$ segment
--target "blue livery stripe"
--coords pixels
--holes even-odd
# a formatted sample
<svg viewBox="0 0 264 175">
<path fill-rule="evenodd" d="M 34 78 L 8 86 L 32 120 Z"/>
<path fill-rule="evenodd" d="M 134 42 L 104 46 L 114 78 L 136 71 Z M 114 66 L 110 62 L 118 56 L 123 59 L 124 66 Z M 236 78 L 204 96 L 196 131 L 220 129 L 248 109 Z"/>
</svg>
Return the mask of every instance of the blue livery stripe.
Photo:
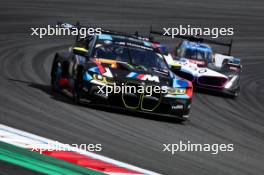
<svg viewBox="0 0 264 175">
<path fill-rule="evenodd" d="M 85 72 L 83 79 L 87 81 L 89 81 L 93 79 L 91 75 L 87 72 Z"/>
<path fill-rule="evenodd" d="M 135 78 L 139 75 L 137 73 L 133 72 L 130 73 L 126 76 L 129 78 Z"/>
<path fill-rule="evenodd" d="M 89 71 L 97 73 L 101 73 L 100 72 L 98 67 L 93 67 L 89 69 Z"/>
<path fill-rule="evenodd" d="M 173 85 L 174 89 L 176 87 L 188 87 L 188 82 L 184 80 L 180 79 L 175 79 L 174 77 L 173 81 Z"/>
<path fill-rule="evenodd" d="M 102 40 L 112 40 L 112 36 L 110 35 L 105 34 L 101 34 L 100 36 L 99 34 L 99 39 Z"/>
<path fill-rule="evenodd" d="M 146 41 L 143 42 L 145 46 L 150 47 L 151 47 L 151 43 Z"/>
</svg>

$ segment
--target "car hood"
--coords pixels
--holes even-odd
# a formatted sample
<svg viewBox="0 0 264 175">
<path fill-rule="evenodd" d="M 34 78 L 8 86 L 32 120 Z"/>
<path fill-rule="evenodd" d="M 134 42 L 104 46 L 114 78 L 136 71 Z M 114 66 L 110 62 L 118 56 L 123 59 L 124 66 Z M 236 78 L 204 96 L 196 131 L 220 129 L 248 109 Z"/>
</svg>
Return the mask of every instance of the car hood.
<svg viewBox="0 0 264 175">
<path fill-rule="evenodd" d="M 169 70 L 162 70 L 154 68 L 148 68 L 148 69 L 142 66 L 134 66 L 127 63 L 118 61 L 101 59 L 97 59 L 93 61 L 95 63 L 93 67 L 89 65 L 89 71 L 93 73 L 101 74 L 106 77 L 111 78 L 117 83 L 136 82 L 145 84 L 150 85 L 164 86 L 175 87 L 187 87 L 191 85 L 188 81 L 181 78 L 177 76 Z"/>
<path fill-rule="evenodd" d="M 187 59 L 182 59 L 179 61 L 175 61 L 176 63 L 181 64 L 181 71 L 189 73 L 196 77 L 206 76 L 217 77 L 223 78 L 227 78 L 228 77 L 223 74 L 204 66 L 202 67 L 198 66 L 199 61 L 194 62 L 194 61 Z"/>
</svg>

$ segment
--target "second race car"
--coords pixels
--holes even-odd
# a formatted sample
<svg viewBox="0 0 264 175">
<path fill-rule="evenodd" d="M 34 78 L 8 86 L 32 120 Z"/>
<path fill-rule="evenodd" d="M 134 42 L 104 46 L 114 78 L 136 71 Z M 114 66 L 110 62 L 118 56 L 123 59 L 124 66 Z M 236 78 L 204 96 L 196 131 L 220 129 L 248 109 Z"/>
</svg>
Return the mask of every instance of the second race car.
<svg viewBox="0 0 264 175">
<path fill-rule="evenodd" d="M 207 90 L 220 92 L 229 96 L 233 97 L 237 97 L 239 93 L 240 89 L 240 76 L 242 65 L 241 67 L 240 58 L 230 56 L 232 44 L 232 40 L 230 43 L 225 43 L 203 38 L 191 36 L 177 36 L 180 38 L 184 39 L 176 48 L 174 53 L 171 54 L 167 52 L 163 54 L 168 64 L 172 65 L 176 64 L 182 67 L 174 72 L 178 75 L 193 82 L 194 87 Z M 229 53 L 225 54 L 213 53 L 211 46 L 205 43 L 215 44 L 229 47 Z M 163 35 L 159 32 L 151 31 L 151 33 Z"/>
</svg>

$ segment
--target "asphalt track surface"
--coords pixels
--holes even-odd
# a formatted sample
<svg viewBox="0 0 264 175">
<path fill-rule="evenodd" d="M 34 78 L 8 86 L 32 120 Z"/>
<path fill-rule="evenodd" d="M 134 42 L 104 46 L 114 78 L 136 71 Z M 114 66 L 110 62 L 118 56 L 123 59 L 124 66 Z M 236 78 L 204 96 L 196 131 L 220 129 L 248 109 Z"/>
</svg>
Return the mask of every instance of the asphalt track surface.
<svg viewBox="0 0 264 175">
<path fill-rule="evenodd" d="M 34 175 L 43 175 L 43 174 L 31 171 L 31 170 L 18 166 L 11 164 L 10 164 L 6 162 L 0 161 L 0 166 L 1 172 L 0 174 L 3 175 L 14 175 L 18 174 L 19 171 L 19 174 Z"/>
<path fill-rule="evenodd" d="M 231 175 L 244 174 L 261 175 L 264 171 L 264 126 L 264 48 L 264 1 L 260 0 L 231 0 L 208 0 L 204 1 L 186 0 L 182 2 L 170 0 L 161 2 L 156 0 L 148 1 L 135 0 L 119 1 L 81 1 L 57 0 L 53 1 L 27 0 L 1 0 L 0 6 L 0 122 L 3 124 L 66 143 L 102 143 L 103 150 L 100 154 L 164 174 L 220 174 Z M 73 38 L 63 37 L 49 37 L 42 39 L 30 36 L 30 27 L 52 25 L 59 21 L 75 22 L 77 19 L 86 24 L 96 24 L 100 26 L 125 31 L 133 31 L 146 32 L 151 24 L 156 28 L 186 24 L 214 27 L 214 26 L 231 27 L 235 28 L 233 54 L 242 58 L 243 68 L 240 96 L 235 100 L 212 95 L 198 93 L 194 95 L 190 121 L 182 124 L 152 116 L 141 116 L 100 109 L 95 109 L 85 106 L 76 106 L 69 99 L 51 92 L 49 86 L 49 75 L 52 59 L 55 52 L 66 49 L 73 42 Z M 162 152 L 164 143 L 179 143 L 180 140 L 185 141 L 189 140 L 193 143 L 233 143 L 235 150 L 231 152 L 221 152 L 217 155 L 213 155 L 207 152 L 177 152 L 174 156 L 167 152 Z M 171 44 L 177 41 L 170 41 Z"/>
</svg>

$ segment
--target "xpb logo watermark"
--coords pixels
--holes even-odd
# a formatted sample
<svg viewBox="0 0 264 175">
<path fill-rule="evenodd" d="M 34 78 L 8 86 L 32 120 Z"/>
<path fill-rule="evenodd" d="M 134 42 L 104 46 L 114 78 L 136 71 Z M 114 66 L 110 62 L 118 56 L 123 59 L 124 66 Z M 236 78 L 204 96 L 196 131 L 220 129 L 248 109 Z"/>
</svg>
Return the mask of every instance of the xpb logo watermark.
<svg viewBox="0 0 264 175">
<path fill-rule="evenodd" d="M 46 26 L 48 27 L 38 27 L 34 28 L 32 27 L 30 28 L 31 32 L 31 36 L 39 36 L 37 37 L 42 38 L 45 36 L 80 36 L 80 38 L 84 38 L 88 36 L 97 35 L 101 35 L 102 31 L 101 33 L 102 29 L 100 28 L 87 28 L 83 27 L 81 28 L 77 28 L 73 26 L 66 26 L 64 25 L 63 27 L 59 25 L 57 25 L 54 27 L 50 25 Z"/>
</svg>

